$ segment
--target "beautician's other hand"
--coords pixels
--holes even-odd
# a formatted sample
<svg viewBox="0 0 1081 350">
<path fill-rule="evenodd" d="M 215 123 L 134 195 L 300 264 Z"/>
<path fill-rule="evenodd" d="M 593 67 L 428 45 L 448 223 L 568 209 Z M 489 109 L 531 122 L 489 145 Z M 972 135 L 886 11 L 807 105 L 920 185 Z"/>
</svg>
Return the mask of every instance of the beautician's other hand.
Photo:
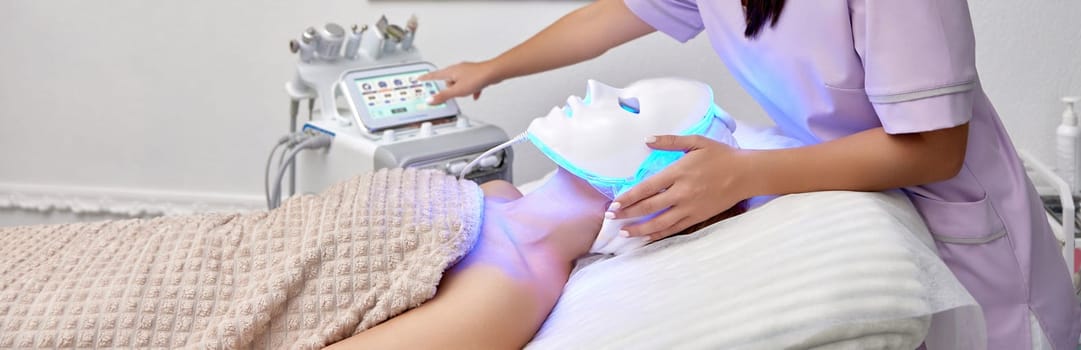
<svg viewBox="0 0 1081 350">
<path fill-rule="evenodd" d="M 463 62 L 420 76 L 418 80 L 444 80 L 447 88 L 433 96 L 428 103 L 433 105 L 440 104 L 452 98 L 472 95 L 475 100 L 479 98 L 483 88 L 499 82 L 495 76 L 494 65 L 489 61 L 483 62 Z"/>
<path fill-rule="evenodd" d="M 740 150 L 701 136 L 656 136 L 655 142 L 646 142 L 653 149 L 687 152 L 682 158 L 661 172 L 642 182 L 614 200 L 621 205 L 615 211 L 615 218 L 624 218 L 642 216 L 668 208 L 665 212 L 646 222 L 623 228 L 632 237 L 647 237 L 652 241 L 672 235 L 730 208 L 748 196 L 742 190 L 747 167 L 745 157 L 741 157 Z"/>
</svg>

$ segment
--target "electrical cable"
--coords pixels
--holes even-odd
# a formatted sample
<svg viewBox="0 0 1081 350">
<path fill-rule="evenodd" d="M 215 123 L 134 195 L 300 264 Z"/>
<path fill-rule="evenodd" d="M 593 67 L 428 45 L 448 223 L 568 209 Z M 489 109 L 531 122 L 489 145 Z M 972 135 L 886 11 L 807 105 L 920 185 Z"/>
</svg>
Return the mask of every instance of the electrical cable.
<svg viewBox="0 0 1081 350">
<path fill-rule="evenodd" d="M 272 197 L 269 186 L 270 170 L 273 158 L 279 148 L 282 148 L 279 159 L 277 164 L 280 166 L 284 158 L 286 153 L 300 142 L 313 136 L 303 132 L 293 132 L 280 138 L 268 156 L 264 172 L 264 192 L 268 208 L 268 210 L 271 206 Z"/>
<path fill-rule="evenodd" d="M 290 141 L 285 147 L 279 155 L 277 162 L 277 169 L 280 170 L 284 163 L 286 155 L 295 147 L 307 138 L 298 138 Z M 277 179 L 277 181 L 281 181 L 281 179 Z"/>
<path fill-rule="evenodd" d="M 315 149 L 327 147 L 333 139 L 331 136 L 323 134 L 318 136 L 308 137 L 299 142 L 295 147 L 291 148 L 283 158 L 283 162 L 279 164 L 279 169 L 274 188 L 272 192 L 271 209 L 278 207 L 280 205 L 283 191 L 282 181 L 285 174 L 286 170 L 291 168 L 295 163 L 295 157 L 301 151 L 307 149 Z"/>
<path fill-rule="evenodd" d="M 277 151 L 291 139 L 291 135 L 286 135 L 279 139 L 268 156 L 265 167 L 264 172 L 264 192 L 267 206 L 270 207 L 269 177 L 270 173 L 270 166 L 274 156 Z"/>
<path fill-rule="evenodd" d="M 285 147 L 279 157 L 277 164 L 279 168 L 284 164 L 284 161 L 288 152 L 302 142 L 314 136 L 303 132 L 295 132 L 290 134 L 290 140 Z M 290 174 L 290 176 L 295 176 L 295 172 Z M 283 179 L 278 179 L 279 182 Z"/>
<path fill-rule="evenodd" d="M 483 159 L 503 149 L 528 139 L 526 134 L 524 132 L 505 142 L 504 143 L 492 148 L 473 159 L 471 162 L 466 165 L 458 175 L 458 179 L 463 179 L 466 174 L 470 173 L 475 166 Z"/>
<path fill-rule="evenodd" d="M 281 199 L 283 177 L 287 169 L 289 169 L 295 161 L 297 153 L 306 149 L 317 149 L 329 147 L 333 139 L 331 135 L 321 134 L 320 135 L 306 138 L 294 147 L 288 151 L 288 153 L 284 158 L 284 163 L 279 164 L 279 169 L 271 196 L 270 210 L 276 208 L 280 205 Z"/>
<path fill-rule="evenodd" d="M 280 172 L 284 166 L 286 168 L 285 161 L 286 157 L 296 146 L 313 137 L 312 135 L 301 133 L 294 133 L 292 138 L 279 155 L 277 164 L 277 168 Z M 280 198 L 280 192 L 276 194 L 272 193 L 271 204 L 274 207 L 278 206 L 274 202 L 276 198 Z M 285 186 L 280 183 L 284 180 L 284 175 L 281 175 L 273 180 L 280 185 L 278 186 Z"/>
</svg>

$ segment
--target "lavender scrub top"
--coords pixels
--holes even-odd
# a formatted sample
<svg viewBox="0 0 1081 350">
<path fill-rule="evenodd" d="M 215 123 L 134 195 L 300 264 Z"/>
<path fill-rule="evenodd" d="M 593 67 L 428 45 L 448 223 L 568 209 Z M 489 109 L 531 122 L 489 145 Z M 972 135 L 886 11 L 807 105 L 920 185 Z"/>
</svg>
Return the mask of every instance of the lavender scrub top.
<svg viewBox="0 0 1081 350">
<path fill-rule="evenodd" d="M 941 257 L 980 304 L 987 322 L 990 349 L 1029 349 L 1033 330 L 1040 330 L 1056 350 L 1076 349 L 1081 315 L 1059 247 L 1043 214 L 1042 207 L 1002 124 L 980 85 L 975 65 L 974 36 L 967 2 L 958 0 L 836 0 L 788 1 L 776 26 L 763 28 L 755 40 L 744 38 L 745 20 L 740 0 L 624 0 L 629 9 L 646 23 L 680 41 L 686 41 L 705 31 L 729 71 L 787 134 L 809 144 L 828 141 L 880 126 L 889 134 L 918 133 L 969 124 L 968 146 L 962 171 L 950 180 L 905 189 L 935 238 Z"/>
</svg>

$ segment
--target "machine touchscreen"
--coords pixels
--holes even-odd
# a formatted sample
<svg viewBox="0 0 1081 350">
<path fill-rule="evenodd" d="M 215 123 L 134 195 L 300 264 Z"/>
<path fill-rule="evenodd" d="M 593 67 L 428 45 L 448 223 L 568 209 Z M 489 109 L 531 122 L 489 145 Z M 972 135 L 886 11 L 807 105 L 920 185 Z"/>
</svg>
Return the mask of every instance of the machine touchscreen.
<svg viewBox="0 0 1081 350">
<path fill-rule="evenodd" d="M 426 63 L 411 64 L 355 71 L 346 73 L 342 81 L 357 122 L 371 132 L 424 121 L 453 117 L 458 114 L 458 109 L 453 100 L 437 105 L 428 105 L 427 100 L 443 88 L 442 82 L 433 81 L 421 81 L 417 78 L 435 69 L 433 65 Z"/>
</svg>

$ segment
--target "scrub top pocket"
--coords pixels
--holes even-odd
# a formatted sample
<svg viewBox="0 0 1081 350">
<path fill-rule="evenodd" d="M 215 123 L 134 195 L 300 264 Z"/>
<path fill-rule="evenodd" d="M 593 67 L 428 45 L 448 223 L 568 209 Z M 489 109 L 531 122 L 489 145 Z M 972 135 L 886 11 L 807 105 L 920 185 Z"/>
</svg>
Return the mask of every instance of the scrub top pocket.
<svg viewBox="0 0 1081 350">
<path fill-rule="evenodd" d="M 906 191 L 910 199 L 923 218 L 934 240 L 941 258 L 982 307 L 985 319 L 991 320 L 993 330 L 1013 325 L 1000 320 L 1026 320 L 1029 310 L 1025 305 L 1027 298 L 1027 283 L 1018 281 L 1026 281 L 1014 250 L 1014 244 L 1003 221 L 987 196 L 975 201 L 963 202 L 953 202 L 930 198 L 911 191 Z M 1009 349 L 1017 348 L 1009 345 Z"/>
<path fill-rule="evenodd" d="M 1002 220 L 991 204 L 989 198 L 985 196 L 979 200 L 968 202 L 953 202 L 930 198 L 914 192 L 906 191 L 911 201 L 923 217 L 933 238 L 939 242 L 955 244 L 975 245 L 987 243 L 1006 236 L 1007 231 Z"/>
</svg>

